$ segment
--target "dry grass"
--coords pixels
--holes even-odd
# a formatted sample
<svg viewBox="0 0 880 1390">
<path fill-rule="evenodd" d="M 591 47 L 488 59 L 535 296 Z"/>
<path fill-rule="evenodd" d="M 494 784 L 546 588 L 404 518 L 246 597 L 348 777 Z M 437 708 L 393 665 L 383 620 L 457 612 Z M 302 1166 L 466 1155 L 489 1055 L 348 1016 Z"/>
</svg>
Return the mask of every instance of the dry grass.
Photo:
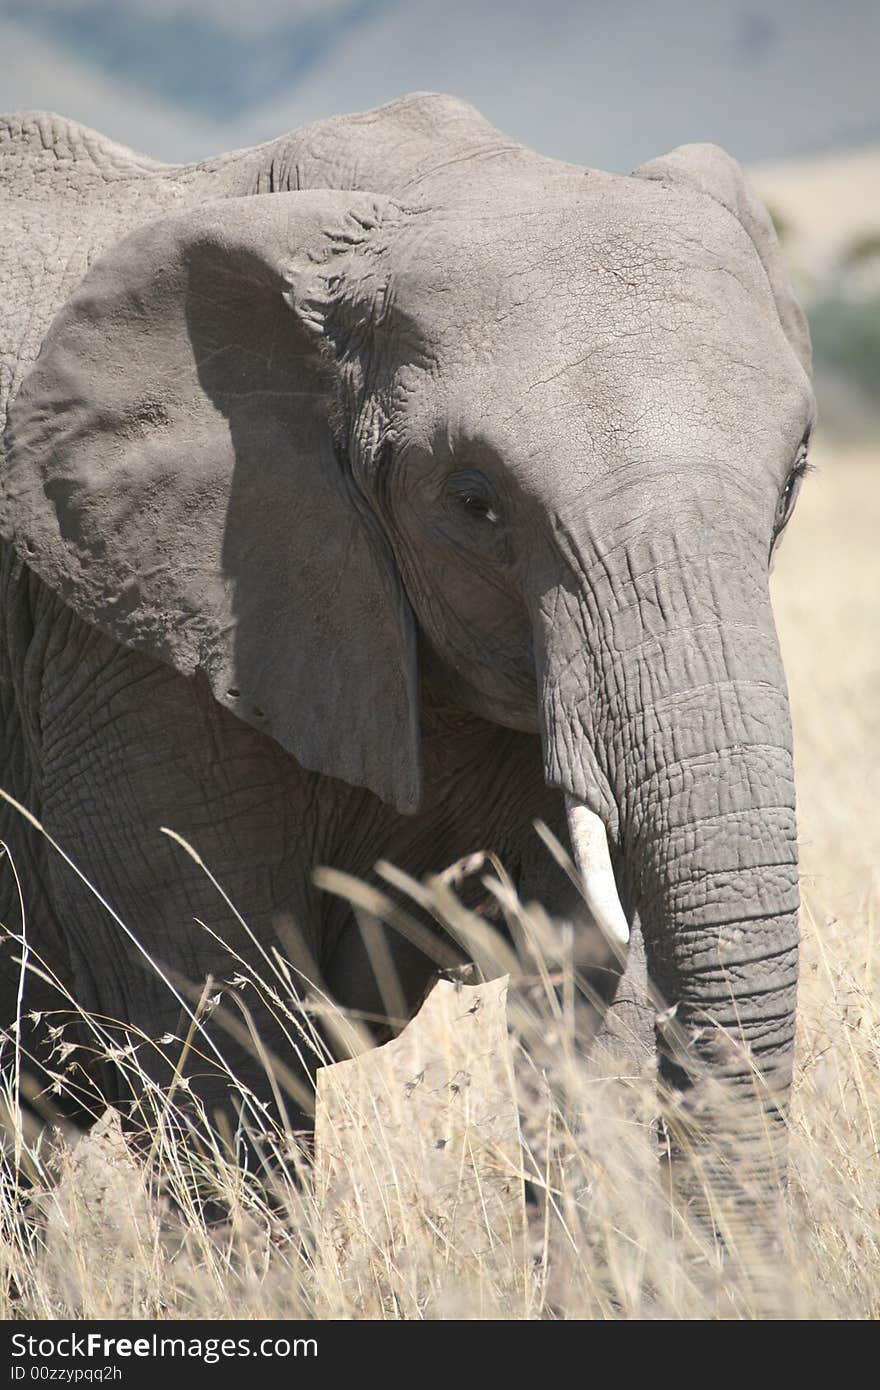
<svg viewBox="0 0 880 1390">
<path fill-rule="evenodd" d="M 786 1208 L 766 1213 L 776 1228 L 778 1255 L 772 1268 L 757 1270 L 750 1252 L 735 1243 L 724 1261 L 704 1230 L 673 1211 L 664 1188 L 652 1125 L 657 1105 L 653 1069 L 585 1061 L 577 1050 L 568 990 L 559 998 L 547 981 L 510 990 L 525 1171 L 537 1195 L 524 1230 L 511 1215 L 506 1231 L 490 1221 L 481 1234 L 420 1198 L 415 1161 L 372 1125 L 362 1137 L 354 1171 L 391 1166 L 394 1178 L 381 1232 L 366 1219 L 370 1193 L 349 1192 L 349 1217 L 328 1222 L 320 1180 L 288 1136 L 267 1128 L 276 1174 L 271 1194 L 222 1148 L 197 1143 L 175 1101 L 152 1091 L 148 1150 L 134 1159 L 111 1120 L 74 1148 L 50 1135 L 10 1134 L 1 1211 L 0 1313 L 8 1317 L 316 1317 L 686 1318 L 763 1316 L 872 1318 L 880 1315 L 880 1008 L 876 954 L 878 843 L 874 798 L 879 768 L 875 721 L 880 685 L 876 600 L 880 585 L 880 458 L 828 458 L 806 489 L 773 578 L 775 600 L 793 700 L 799 778 L 804 900 L 804 946 L 797 1071 L 791 1127 L 791 1180 Z M 461 913 L 439 886 L 432 900 L 493 971 L 534 972 L 534 961 L 500 960 L 486 925 Z M 293 1031 L 289 980 L 267 959 L 262 987 Z M 490 1180 L 518 1181 L 499 1146 Z M 266 1131 L 266 1118 L 244 1106 L 243 1126 Z M 11 1164 L 16 1152 L 31 1181 L 19 1186 Z M 230 1212 L 224 1221 L 202 1204 L 211 1196 Z M 122 1062 L 137 1071 L 137 1050 Z"/>
<path fill-rule="evenodd" d="M 880 819 L 876 802 L 880 770 L 880 623 L 880 456 L 868 450 L 837 457 L 821 446 L 814 452 L 820 471 L 808 480 L 773 579 L 774 599 L 793 706 L 801 840 L 803 953 L 799 1011 L 799 1045 L 792 1127 L 794 1146 L 792 1205 L 801 1235 L 796 1255 L 813 1316 L 877 1317 L 880 1312 L 880 966 L 877 929 L 880 900 Z"/>
</svg>

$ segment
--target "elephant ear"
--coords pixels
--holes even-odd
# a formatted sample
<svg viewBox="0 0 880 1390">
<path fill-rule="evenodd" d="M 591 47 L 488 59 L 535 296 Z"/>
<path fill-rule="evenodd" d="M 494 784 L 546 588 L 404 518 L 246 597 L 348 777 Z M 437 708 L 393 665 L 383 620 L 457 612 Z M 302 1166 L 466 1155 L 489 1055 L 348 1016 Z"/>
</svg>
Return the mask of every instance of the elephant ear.
<svg viewBox="0 0 880 1390">
<path fill-rule="evenodd" d="M 811 373 L 811 347 L 807 320 L 794 295 L 774 228 L 768 212 L 736 160 L 719 147 L 711 144 L 686 144 L 634 170 L 634 177 L 659 181 L 673 186 L 686 187 L 714 199 L 736 218 L 750 237 L 764 267 L 782 327 L 796 355 L 807 374 Z"/>
<path fill-rule="evenodd" d="M 416 808 L 420 791 L 418 705 L 414 624 L 390 549 L 340 456 L 329 424 L 335 407 L 333 369 L 317 319 L 330 287 L 345 283 L 350 265 L 396 208 L 374 195 L 323 190 L 221 200 L 142 227 L 95 263 L 54 322 L 11 410 L 0 504 L 0 527 L 25 561 L 83 618 L 127 646 L 160 658 L 186 677 L 203 672 L 219 702 L 284 746 L 304 767 L 368 789 L 406 813 Z"/>
</svg>

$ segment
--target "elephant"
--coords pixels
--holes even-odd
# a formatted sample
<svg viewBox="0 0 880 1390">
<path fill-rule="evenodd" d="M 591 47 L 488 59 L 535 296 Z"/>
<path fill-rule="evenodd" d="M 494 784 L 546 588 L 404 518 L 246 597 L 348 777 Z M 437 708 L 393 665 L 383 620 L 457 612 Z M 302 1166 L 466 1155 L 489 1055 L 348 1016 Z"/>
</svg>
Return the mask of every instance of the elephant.
<svg viewBox="0 0 880 1390">
<path fill-rule="evenodd" d="M 790 713 L 768 590 L 769 568 L 799 493 L 814 413 L 808 328 L 788 280 L 771 221 L 736 161 L 715 145 L 684 145 L 624 176 L 561 163 L 505 137 L 463 101 L 417 93 L 366 113 L 320 121 L 266 145 L 189 166 L 160 165 L 54 114 L 12 116 L 0 124 L 4 226 L 1 690 L 5 739 L 0 785 L 38 820 L 66 858 L 7 801 L 2 806 L 2 922 L 17 931 L 20 883 L 29 941 L 81 1005 L 151 1037 L 180 1031 L 180 997 L 146 966 L 132 938 L 177 981 L 228 977 L 227 940 L 249 962 L 274 949 L 348 1009 L 375 1018 L 388 1013 L 352 904 L 317 887 L 317 865 L 368 880 L 382 858 L 419 879 L 481 849 L 498 855 L 523 897 L 538 899 L 554 923 L 574 923 L 574 958 L 603 959 L 595 941 L 641 944 L 651 986 L 674 1014 L 681 1047 L 657 1029 L 657 1065 L 692 1143 L 707 1128 L 703 1079 L 719 1077 L 743 1114 L 735 1174 L 717 1157 L 717 1184 L 768 1191 L 780 1169 L 792 1073 L 798 954 L 798 867 Z M 422 944 L 390 931 L 385 938 L 407 1010 L 417 1005 L 438 967 Z M 581 872 L 579 892 L 535 840 L 536 820 L 553 829 Z M 37 972 L 25 979 L 23 1011 L 35 1020 L 58 1006 L 58 995 Z M 3 1021 L 16 1018 L 20 952 L 4 950 Z M 191 1081 L 209 1109 L 227 1104 L 227 1084 L 208 1066 Z M 250 1087 L 270 1100 L 250 1052 L 226 1042 Z M 268 1047 L 305 1070 L 268 1015 L 259 1019 Z M 226 899 L 161 827 L 178 831 L 213 874 Z"/>
</svg>

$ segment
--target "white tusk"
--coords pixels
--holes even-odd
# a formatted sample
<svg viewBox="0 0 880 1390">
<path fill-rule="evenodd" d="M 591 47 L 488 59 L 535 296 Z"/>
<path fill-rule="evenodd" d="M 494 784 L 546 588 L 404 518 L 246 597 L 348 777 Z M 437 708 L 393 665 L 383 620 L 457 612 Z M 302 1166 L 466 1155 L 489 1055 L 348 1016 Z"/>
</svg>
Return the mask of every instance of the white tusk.
<svg viewBox="0 0 880 1390">
<path fill-rule="evenodd" d="M 585 902 L 597 925 L 605 936 L 624 944 L 628 944 L 630 935 L 629 926 L 620 902 L 609 852 L 606 830 L 601 818 L 580 801 L 566 793 L 565 800 L 568 825 L 575 863 L 581 879 Z"/>
</svg>

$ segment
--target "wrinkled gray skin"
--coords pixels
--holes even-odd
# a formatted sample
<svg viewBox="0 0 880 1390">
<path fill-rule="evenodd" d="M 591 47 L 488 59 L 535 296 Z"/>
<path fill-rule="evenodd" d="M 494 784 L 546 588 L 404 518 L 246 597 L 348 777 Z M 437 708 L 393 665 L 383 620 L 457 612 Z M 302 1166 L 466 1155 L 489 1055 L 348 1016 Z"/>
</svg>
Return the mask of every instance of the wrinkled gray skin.
<svg viewBox="0 0 880 1390">
<path fill-rule="evenodd" d="M 541 816 L 565 836 L 563 791 L 588 804 L 607 824 L 622 903 L 643 939 L 650 975 L 691 1039 L 692 1058 L 752 1096 L 760 1072 L 770 1124 L 757 1127 L 747 1177 L 767 1181 L 790 1082 L 797 967 L 797 860 L 789 708 L 768 596 L 769 554 L 797 492 L 796 463 L 813 415 L 807 330 L 785 279 L 770 222 L 735 163 L 714 146 L 686 146 L 624 178 L 557 163 L 510 142 L 459 101 L 422 94 L 191 168 L 156 165 L 54 116 L 13 117 L 0 127 L 3 246 L 3 403 L 11 401 L 2 468 L 3 786 L 34 811 L 152 954 L 183 978 L 229 977 L 229 961 L 192 919 L 203 918 L 251 961 L 256 954 L 202 873 L 157 827 L 170 825 L 194 844 L 260 939 L 320 978 L 344 1005 L 384 1012 L 357 926 L 343 902 L 314 888 L 310 870 L 323 863 L 366 877 L 381 856 L 420 876 L 477 849 L 492 849 L 559 920 L 577 911 L 530 829 Z M 76 877 L 22 821 L 4 809 L 0 827 L 24 885 L 29 935 L 83 1005 L 157 1034 L 180 1029 L 180 1008 Z M 395 935 L 389 942 L 412 1008 L 437 966 Z M 661 1047 L 661 1070 L 690 1106 L 700 1087 Z M 17 973 L 5 949 L 4 1019 L 13 1017 Z M 4 921 L 17 926 L 17 899 L 9 872 L 2 875 Z M 260 1090 L 256 1067 L 225 1037 L 222 1046 Z M 207 1071 L 195 1084 L 213 1106 L 226 1092 Z M 58 1005 L 29 981 L 26 1008 Z M 275 1027 L 261 1020 L 269 1044 L 291 1062 Z"/>
</svg>

